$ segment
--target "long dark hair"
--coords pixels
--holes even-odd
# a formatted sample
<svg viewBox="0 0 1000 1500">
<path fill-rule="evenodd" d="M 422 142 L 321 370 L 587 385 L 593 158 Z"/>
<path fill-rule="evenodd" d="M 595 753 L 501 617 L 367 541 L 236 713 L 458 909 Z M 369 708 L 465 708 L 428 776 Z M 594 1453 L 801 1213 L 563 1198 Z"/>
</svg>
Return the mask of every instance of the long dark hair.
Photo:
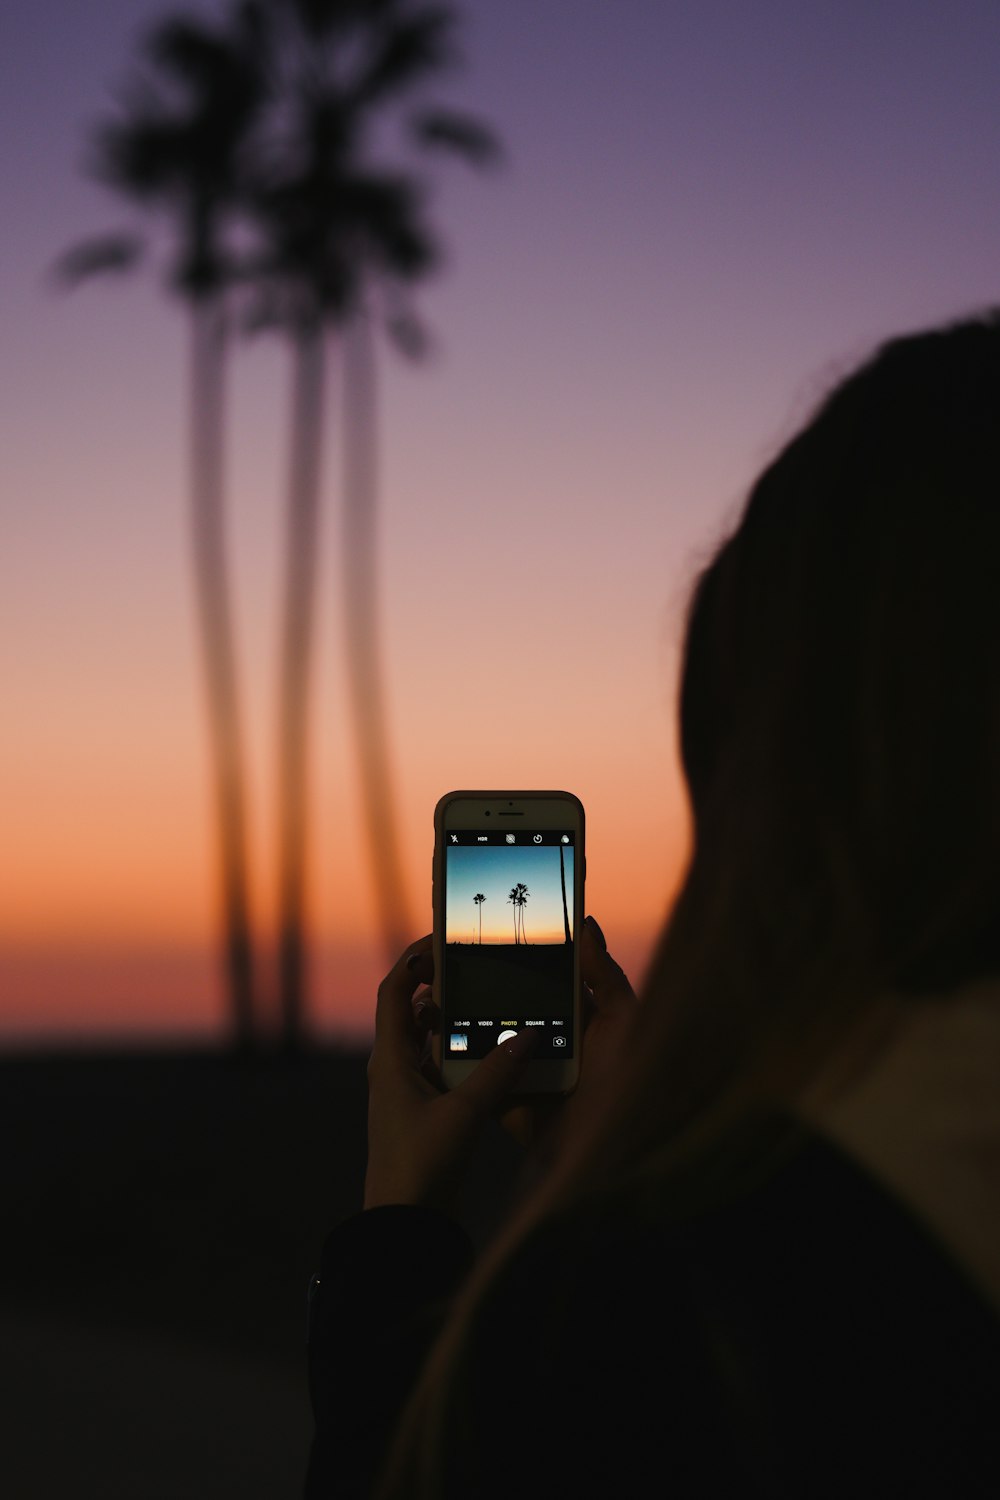
<svg viewBox="0 0 1000 1500">
<path fill-rule="evenodd" d="M 683 762 L 692 798 L 699 858 L 742 862 L 755 846 L 755 864 L 785 883 L 812 925 L 834 923 L 839 939 L 849 935 L 880 978 L 908 992 L 946 988 L 1000 965 L 1000 779 L 997 760 L 1000 640 L 1000 323 L 993 317 L 893 341 L 839 389 L 756 483 L 738 530 L 699 581 L 689 621 L 680 711 Z M 761 929 L 786 921 L 785 907 L 755 917 Z M 745 897 L 762 887 L 748 879 Z"/>
<path fill-rule="evenodd" d="M 993 313 L 954 326 L 894 340 L 836 389 L 755 484 L 738 527 L 696 582 L 688 617 L 680 695 L 681 753 L 692 804 L 695 843 L 686 877 L 651 964 L 629 1042 L 616 1071 L 566 1133 L 561 1154 L 461 1298 L 400 1431 L 385 1493 L 396 1493 L 403 1462 L 433 1493 L 447 1411 L 479 1303 L 499 1265 L 542 1219 L 609 1198 L 628 1211 L 692 1212 L 715 1194 L 740 1191 L 766 1164 L 751 1122 L 779 1109 L 794 1122 L 796 1103 L 824 1077 L 832 1088 L 873 1053 L 918 996 L 941 996 L 1000 967 L 1000 315 Z"/>
</svg>

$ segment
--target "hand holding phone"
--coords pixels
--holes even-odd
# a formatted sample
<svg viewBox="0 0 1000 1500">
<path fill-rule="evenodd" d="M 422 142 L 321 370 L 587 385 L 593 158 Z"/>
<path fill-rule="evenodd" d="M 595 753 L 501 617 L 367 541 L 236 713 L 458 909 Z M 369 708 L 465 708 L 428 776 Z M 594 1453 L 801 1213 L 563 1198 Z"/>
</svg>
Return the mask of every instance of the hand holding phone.
<svg viewBox="0 0 1000 1500">
<path fill-rule="evenodd" d="M 481 1131 L 493 1117 L 526 1148 L 530 1145 L 534 1171 L 545 1171 L 555 1123 L 573 1130 L 572 1117 L 580 1106 L 586 1108 L 593 1084 L 599 1089 L 613 1067 L 636 1009 L 636 998 L 621 968 L 608 953 L 599 926 L 589 917 L 581 929 L 580 960 L 587 1002 L 580 1087 L 568 1099 L 553 1092 L 523 1093 L 520 1082 L 532 1059 L 523 1049 L 535 1045 L 533 1032 L 524 1031 L 517 1041 L 496 1045 L 464 1082 L 448 1092 L 442 1089 L 438 1069 L 428 1069 L 424 1061 L 428 1025 L 441 1026 L 435 1005 L 421 1013 L 420 993 L 434 979 L 430 934 L 407 949 L 380 986 L 376 1022 L 376 1041 L 369 1065 L 368 1163 L 364 1199 L 366 1209 L 387 1204 L 428 1204 L 451 1214 L 457 1209 Z"/>
<path fill-rule="evenodd" d="M 369 1064 L 368 1162 L 364 1193 L 365 1209 L 392 1204 L 424 1205 L 452 1213 L 458 1201 L 465 1169 L 481 1131 L 513 1091 L 527 1063 L 527 1050 L 533 1042 L 527 1035 L 495 1049 L 481 1068 L 453 1092 L 445 1092 L 427 1077 L 422 1067 L 423 1033 L 413 1007 L 414 994 L 433 976 L 430 935 L 408 948 L 379 987 L 375 1043 Z"/>
<path fill-rule="evenodd" d="M 442 799 L 435 813 L 435 933 L 408 948 L 380 987 L 374 1049 L 369 1067 L 369 1157 L 364 1206 L 392 1203 L 427 1204 L 453 1211 L 480 1132 L 492 1116 L 526 1146 L 548 1138 L 547 1126 L 575 1110 L 614 1059 L 635 1008 L 635 996 L 593 919 L 583 920 L 583 808 L 565 793 L 458 793 Z M 449 900 L 454 907 L 451 929 L 457 949 L 482 948 L 470 965 L 449 966 Z M 438 1003 L 420 1012 L 420 986 L 433 984 Z M 427 1066 L 426 1045 L 431 1017 L 438 1050 L 433 1066 Z M 504 910 L 491 929 L 485 906 L 492 896 Z M 568 1102 L 565 1096 L 579 1079 L 582 1057 L 585 1083 Z M 458 856 L 449 870 L 448 849 L 475 851 Z M 466 981 L 485 974 L 487 982 L 474 989 Z M 465 1047 L 449 1040 L 470 1033 Z M 476 1027 L 456 1024 L 463 1020 L 487 1023 Z"/>
<path fill-rule="evenodd" d="M 587 1109 L 594 1095 L 614 1072 L 628 1039 L 629 1028 L 636 1012 L 637 998 L 626 975 L 608 951 L 604 935 L 595 919 L 588 915 L 581 928 L 580 963 L 583 992 L 583 1010 L 579 1081 L 570 1097 L 542 1093 L 514 1098 L 501 1107 L 499 1118 L 505 1130 L 536 1157 L 536 1170 L 544 1168 L 554 1127 L 573 1133 L 580 1109 Z"/>
</svg>

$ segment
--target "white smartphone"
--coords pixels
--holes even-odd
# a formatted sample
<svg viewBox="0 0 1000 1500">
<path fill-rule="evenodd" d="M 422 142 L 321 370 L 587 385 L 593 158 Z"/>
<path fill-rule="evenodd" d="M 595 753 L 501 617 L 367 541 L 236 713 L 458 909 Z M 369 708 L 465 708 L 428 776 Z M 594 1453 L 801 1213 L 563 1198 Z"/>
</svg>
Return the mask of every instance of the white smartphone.
<svg viewBox="0 0 1000 1500">
<path fill-rule="evenodd" d="M 579 942 L 584 906 L 584 808 L 578 797 L 563 791 L 454 791 L 441 798 L 435 810 L 434 889 L 433 893 L 434 997 L 440 1010 L 440 1071 L 446 1088 L 458 1086 L 487 1054 L 512 1033 L 533 1029 L 540 1038 L 518 1085 L 521 1093 L 568 1093 L 578 1081 L 581 1037 L 581 990 Z"/>
</svg>

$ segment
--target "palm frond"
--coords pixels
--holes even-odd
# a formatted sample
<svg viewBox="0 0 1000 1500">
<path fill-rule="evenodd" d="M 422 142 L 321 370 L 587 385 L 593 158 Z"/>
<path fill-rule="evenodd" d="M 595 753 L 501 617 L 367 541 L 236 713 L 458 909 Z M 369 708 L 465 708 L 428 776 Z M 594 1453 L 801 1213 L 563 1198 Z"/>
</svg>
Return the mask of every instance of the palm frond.
<svg viewBox="0 0 1000 1500">
<path fill-rule="evenodd" d="M 373 56 L 363 70 L 354 91 L 359 102 L 367 106 L 404 90 L 424 77 L 443 71 L 457 60 L 453 39 L 455 16 L 445 7 L 431 6 L 391 25 L 383 39 L 377 45 Z"/>
<path fill-rule="evenodd" d="M 159 117 L 151 112 L 101 124 L 92 136 L 89 166 L 94 176 L 136 198 L 154 197 L 162 193 L 175 179 L 188 153 L 188 133 L 179 123 Z"/>
<path fill-rule="evenodd" d="M 124 273 L 132 269 L 144 254 L 145 244 L 140 236 L 128 233 L 120 233 L 88 239 L 72 247 L 58 258 L 51 275 L 57 284 L 71 289 L 95 275 Z"/>
<path fill-rule="evenodd" d="M 473 166 L 482 168 L 496 166 L 503 161 L 503 150 L 499 139 L 489 127 L 472 117 L 446 110 L 427 110 L 416 115 L 411 122 L 411 130 L 416 141 L 423 146 L 443 149 L 462 157 Z"/>
<path fill-rule="evenodd" d="M 344 219 L 354 237 L 367 245 L 384 269 L 405 280 L 412 280 L 427 274 L 438 265 L 441 257 L 440 248 L 423 219 L 423 194 L 413 179 L 396 172 L 358 173 L 343 180 L 338 192 Z"/>
<path fill-rule="evenodd" d="M 212 83 L 226 66 L 230 50 L 225 41 L 202 22 L 190 17 L 178 16 L 169 18 L 157 25 L 148 36 L 145 49 L 154 65 L 173 75 L 177 81 L 199 92 Z"/>
<path fill-rule="evenodd" d="M 410 312 L 395 311 L 388 314 L 385 319 L 385 330 L 390 341 L 403 356 L 414 362 L 426 358 L 433 348 L 431 336 L 423 322 Z"/>
<path fill-rule="evenodd" d="M 306 36 L 316 41 L 323 41 L 353 25 L 362 7 L 359 0 L 285 0 L 288 6 Z"/>
<path fill-rule="evenodd" d="M 183 17 L 169 18 L 154 29 L 147 39 L 146 51 L 155 68 L 181 89 L 193 132 L 228 143 L 238 139 L 266 100 L 271 21 L 260 0 L 244 0 L 237 10 L 232 30 L 220 32 L 195 19 Z"/>
</svg>

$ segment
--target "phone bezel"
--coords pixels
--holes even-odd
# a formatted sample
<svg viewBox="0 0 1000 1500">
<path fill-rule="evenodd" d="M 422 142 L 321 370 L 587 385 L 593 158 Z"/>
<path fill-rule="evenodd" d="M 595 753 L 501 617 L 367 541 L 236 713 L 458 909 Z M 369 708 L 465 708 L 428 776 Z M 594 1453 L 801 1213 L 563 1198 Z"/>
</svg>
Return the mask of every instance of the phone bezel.
<svg viewBox="0 0 1000 1500">
<path fill-rule="evenodd" d="M 532 814 L 537 821 L 555 820 L 551 826 L 568 828 L 573 834 L 575 851 L 573 898 L 574 965 L 573 1012 L 574 1055 L 566 1060 L 528 1060 L 519 1083 L 518 1094 L 569 1093 L 578 1082 L 582 1036 L 582 984 L 580 970 L 580 937 L 583 922 L 586 869 L 585 846 L 585 812 L 578 796 L 562 790 L 516 791 L 475 791 L 463 790 L 446 793 L 437 803 L 434 817 L 433 910 L 434 998 L 444 1017 L 444 999 L 441 988 L 444 971 L 445 913 L 445 833 L 450 829 L 493 829 L 500 814 Z M 443 1055 L 441 1034 L 436 1038 L 435 1057 L 445 1088 L 455 1088 L 471 1075 L 478 1061 L 460 1061 Z"/>
</svg>

